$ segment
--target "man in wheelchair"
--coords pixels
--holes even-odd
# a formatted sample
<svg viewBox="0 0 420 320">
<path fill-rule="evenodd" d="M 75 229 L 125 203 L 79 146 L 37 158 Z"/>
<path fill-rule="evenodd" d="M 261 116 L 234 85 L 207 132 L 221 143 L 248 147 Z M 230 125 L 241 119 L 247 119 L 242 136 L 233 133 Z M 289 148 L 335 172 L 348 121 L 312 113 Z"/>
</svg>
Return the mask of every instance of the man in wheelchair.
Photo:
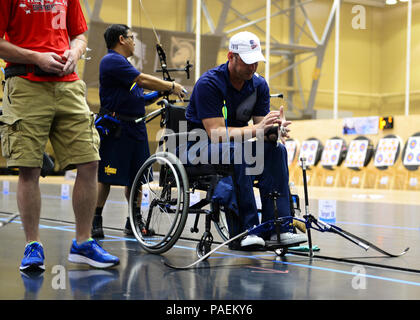
<svg viewBox="0 0 420 320">
<path fill-rule="evenodd" d="M 233 182 L 238 204 L 238 215 L 227 215 L 231 237 L 260 223 L 253 189 L 255 180 L 258 180 L 262 207 L 262 222 L 274 219 L 275 202 L 279 217 L 290 216 L 291 210 L 289 198 L 287 152 L 285 146 L 277 141 L 280 128 L 282 142 L 288 136 L 290 121 L 285 120 L 282 107 L 279 111 L 270 111 L 270 97 L 268 85 L 264 78 L 256 73 L 259 61 L 265 61 L 258 37 L 250 32 L 240 32 L 230 39 L 227 62 L 204 73 L 195 85 L 186 112 L 188 131 L 204 129 L 209 137 L 204 148 L 200 148 L 200 152 L 208 152 L 208 157 L 214 160 L 212 153 L 218 152 L 218 161 L 226 162 L 224 150 L 228 149 L 228 161 L 234 166 Z M 277 233 L 271 231 L 270 234 L 249 235 L 239 241 L 240 248 L 244 249 L 264 246 L 266 241 L 277 239 Z M 293 233 L 291 229 L 281 230 L 279 240 L 281 245 L 289 246 L 307 241 L 306 235 Z M 251 149 L 255 155 L 255 167 L 251 168 L 249 153 Z M 254 124 L 248 124 L 252 118 Z M 247 141 L 252 137 L 254 141 Z M 233 249 L 240 249 L 234 245 Z"/>
</svg>

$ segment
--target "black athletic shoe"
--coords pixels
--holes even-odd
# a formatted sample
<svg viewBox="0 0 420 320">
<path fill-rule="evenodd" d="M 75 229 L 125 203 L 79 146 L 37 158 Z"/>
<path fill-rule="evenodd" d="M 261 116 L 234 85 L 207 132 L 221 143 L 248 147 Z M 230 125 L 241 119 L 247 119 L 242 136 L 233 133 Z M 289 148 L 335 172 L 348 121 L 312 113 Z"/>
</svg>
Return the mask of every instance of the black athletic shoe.
<svg viewBox="0 0 420 320">
<path fill-rule="evenodd" d="M 98 239 L 102 239 L 104 238 L 104 234 L 102 226 L 102 216 L 95 215 L 93 220 L 91 234 L 92 234 L 92 238 Z"/>
<path fill-rule="evenodd" d="M 155 235 L 155 231 L 152 229 L 146 229 L 145 224 L 141 218 L 140 216 L 139 226 L 139 230 L 140 229 L 143 236 L 151 236 Z M 129 236 L 134 235 L 132 230 L 130 221 L 129 217 L 127 217 L 126 224 L 124 230 L 124 234 Z"/>
<path fill-rule="evenodd" d="M 133 234 L 129 217 L 127 217 L 126 222 L 124 229 L 124 234 L 130 236 L 134 235 Z"/>
</svg>

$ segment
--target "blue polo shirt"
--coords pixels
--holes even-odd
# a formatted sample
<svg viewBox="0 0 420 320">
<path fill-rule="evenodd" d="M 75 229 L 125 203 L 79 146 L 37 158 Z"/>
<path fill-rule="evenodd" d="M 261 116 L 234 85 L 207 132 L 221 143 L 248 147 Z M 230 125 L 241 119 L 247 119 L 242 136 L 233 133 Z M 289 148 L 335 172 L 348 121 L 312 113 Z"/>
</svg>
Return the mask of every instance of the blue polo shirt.
<svg viewBox="0 0 420 320">
<path fill-rule="evenodd" d="M 186 112 L 189 129 L 196 128 L 205 128 L 202 124 L 202 119 L 207 118 L 223 117 L 222 110 L 224 100 L 226 101 L 226 105 L 228 112 L 228 126 L 233 127 L 240 127 L 247 126 L 249 122 L 241 121 L 236 118 L 236 110 L 239 105 L 256 91 L 257 96 L 256 103 L 251 116 L 264 116 L 269 113 L 270 107 L 270 99 L 269 88 L 265 79 L 257 74 L 254 74 L 253 78 L 246 81 L 240 91 L 233 87 L 229 79 L 228 62 L 209 70 L 202 75 L 195 85 Z"/>
<path fill-rule="evenodd" d="M 143 89 L 138 86 L 129 91 L 134 81 L 140 73 L 125 57 L 113 50 L 108 50 L 108 52 L 102 59 L 100 63 L 99 74 L 100 81 L 99 91 L 101 107 L 115 113 L 127 116 L 141 117 L 145 115 L 145 103 Z M 147 140 L 147 132 L 144 122 L 140 123 L 121 121 L 122 126 L 122 130 L 132 137 L 137 140 Z"/>
</svg>

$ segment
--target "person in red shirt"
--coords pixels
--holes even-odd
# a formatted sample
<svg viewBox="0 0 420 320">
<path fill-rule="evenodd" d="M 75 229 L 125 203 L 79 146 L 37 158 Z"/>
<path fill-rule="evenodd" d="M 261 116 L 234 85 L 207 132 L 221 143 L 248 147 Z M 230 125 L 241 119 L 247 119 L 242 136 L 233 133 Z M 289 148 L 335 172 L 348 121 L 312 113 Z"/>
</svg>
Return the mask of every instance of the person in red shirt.
<svg viewBox="0 0 420 320">
<path fill-rule="evenodd" d="M 119 263 L 119 259 L 109 254 L 92 239 L 90 233 L 97 196 L 97 179 L 99 136 L 94 126 L 94 117 L 86 102 L 85 95 L 86 86 L 75 71 L 78 61 L 86 50 L 87 41 L 84 34 L 88 29 L 78 0 L 0 0 L 0 57 L 6 61 L 5 75 L 6 81 L 3 98 L 3 116 L 0 115 L 2 152 L 7 162 L 7 166 L 19 168 L 17 201 L 27 243 L 20 267 L 21 272 L 45 270 L 44 253 L 39 234 L 39 224 L 41 205 L 39 178 L 43 160 L 43 152 L 49 137 L 56 157 L 61 169 L 65 170 L 77 168 L 77 175 L 73 190 L 72 201 L 76 222 L 76 237 L 73 241 L 68 258 L 70 262 L 87 264 L 99 268 L 111 267 Z"/>
</svg>

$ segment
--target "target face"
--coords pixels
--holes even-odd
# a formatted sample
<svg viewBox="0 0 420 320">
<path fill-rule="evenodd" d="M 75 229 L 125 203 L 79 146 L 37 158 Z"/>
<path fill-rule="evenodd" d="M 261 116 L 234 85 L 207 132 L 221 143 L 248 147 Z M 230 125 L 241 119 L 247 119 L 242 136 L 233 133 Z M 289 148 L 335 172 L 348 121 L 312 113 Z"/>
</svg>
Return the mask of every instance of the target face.
<svg viewBox="0 0 420 320">
<path fill-rule="evenodd" d="M 350 144 L 348 154 L 347 152 L 346 158 L 344 164 L 344 166 L 354 168 L 360 168 L 364 166 L 364 163 L 366 159 L 368 146 L 369 142 L 368 140 L 353 140 Z"/>
<path fill-rule="evenodd" d="M 292 163 L 295 157 L 297 148 L 297 142 L 293 140 L 289 140 L 285 142 L 285 146 L 287 151 L 288 161 L 288 162 L 289 167 Z"/>
<path fill-rule="evenodd" d="M 326 166 L 336 166 L 338 163 L 339 158 L 341 149 L 343 144 L 343 140 L 339 139 L 330 139 L 326 141 L 326 144 L 322 154 L 321 161 L 321 165 Z"/>
<path fill-rule="evenodd" d="M 407 145 L 407 149 L 403 160 L 403 164 L 406 165 L 420 165 L 420 137 L 410 137 L 408 140 Z"/>
<path fill-rule="evenodd" d="M 378 143 L 377 150 L 375 156 L 374 165 L 377 166 L 393 166 L 395 163 L 397 153 L 398 149 L 400 143 L 398 138 L 382 138 Z"/>
<path fill-rule="evenodd" d="M 315 140 L 307 140 L 302 143 L 302 145 L 301 150 L 299 156 L 299 160 L 303 157 L 307 159 L 306 162 L 307 165 L 310 166 L 315 164 L 316 154 L 318 149 L 319 143 L 319 141 Z"/>
</svg>

